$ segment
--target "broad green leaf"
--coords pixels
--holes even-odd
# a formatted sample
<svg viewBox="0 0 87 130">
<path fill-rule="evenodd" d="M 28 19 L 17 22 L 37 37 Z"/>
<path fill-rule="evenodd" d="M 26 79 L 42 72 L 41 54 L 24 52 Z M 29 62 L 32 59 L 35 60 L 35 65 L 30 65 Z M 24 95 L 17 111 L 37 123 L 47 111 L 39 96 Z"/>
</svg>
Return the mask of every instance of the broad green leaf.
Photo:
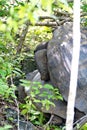
<svg viewBox="0 0 87 130">
<path fill-rule="evenodd" d="M 33 121 L 38 118 L 34 115 L 33 114 L 30 118 L 31 121 Z"/>
<path fill-rule="evenodd" d="M 35 99 L 34 98 L 34 102 L 37 103 L 41 103 L 41 100 Z"/>
<path fill-rule="evenodd" d="M 49 84 L 46 84 L 45 83 L 44 88 L 51 90 L 53 90 L 53 86 Z"/>
<path fill-rule="evenodd" d="M 21 85 L 23 85 L 25 87 L 31 87 L 32 82 L 30 81 L 21 79 L 20 82 L 21 80 Z"/>
<path fill-rule="evenodd" d="M 23 109 L 21 112 L 21 114 L 25 115 L 26 113 L 27 115 L 28 110 L 27 109 Z"/>
<path fill-rule="evenodd" d="M 18 68 L 15 68 L 15 70 L 21 73 L 23 72 Z"/>
</svg>

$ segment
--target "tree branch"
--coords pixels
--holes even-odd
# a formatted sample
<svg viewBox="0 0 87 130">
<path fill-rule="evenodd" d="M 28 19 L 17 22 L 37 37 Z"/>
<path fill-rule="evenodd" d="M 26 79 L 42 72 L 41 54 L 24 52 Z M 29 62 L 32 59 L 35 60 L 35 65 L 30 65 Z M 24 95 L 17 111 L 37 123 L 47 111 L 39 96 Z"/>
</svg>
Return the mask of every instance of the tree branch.
<svg viewBox="0 0 87 130">
<path fill-rule="evenodd" d="M 69 17 L 66 18 L 66 19 L 62 17 L 59 17 L 58 20 L 56 18 L 48 16 L 40 16 L 39 19 L 51 19 L 51 21 L 41 22 L 34 23 L 36 24 L 34 26 L 45 26 L 50 27 L 54 27 L 54 28 L 61 25 L 65 22 L 70 21 L 71 21 L 73 20 Z M 17 50 L 16 54 L 19 54 L 21 52 L 22 48 L 26 35 L 27 34 L 29 25 L 33 26 L 32 24 L 33 23 L 28 22 L 30 21 L 28 19 L 25 23 L 25 26 L 23 30 L 22 29 L 22 34 L 21 34 L 17 48 Z"/>
<path fill-rule="evenodd" d="M 53 114 L 52 114 L 49 120 L 44 126 L 44 130 L 46 130 L 47 126 L 49 125 L 52 120 L 54 116 Z"/>
<path fill-rule="evenodd" d="M 57 16 L 55 17 L 63 15 L 65 16 L 69 16 L 73 14 L 67 12 L 56 10 L 54 10 L 54 14 Z"/>
<path fill-rule="evenodd" d="M 28 31 L 29 23 L 29 21 L 26 21 L 25 25 L 26 25 L 24 29 L 23 28 L 22 33 L 20 37 L 17 49 L 17 53 L 15 54 L 19 54 L 21 52 L 22 48 L 26 35 Z"/>
<path fill-rule="evenodd" d="M 87 115 L 84 116 L 75 122 L 74 124 L 75 128 L 74 126 L 73 130 L 78 130 L 77 125 L 78 123 L 79 127 L 79 130 L 87 121 Z"/>
<path fill-rule="evenodd" d="M 61 21 L 57 20 L 59 21 L 56 20 L 56 22 L 46 21 L 48 22 L 38 22 L 33 26 L 42 26 L 55 27 L 61 25 L 65 22 L 70 21 L 72 21 L 72 19 L 70 18 L 67 19 L 66 17 L 66 19 Z M 32 26 L 32 23 L 30 23 L 28 24 Z"/>
</svg>

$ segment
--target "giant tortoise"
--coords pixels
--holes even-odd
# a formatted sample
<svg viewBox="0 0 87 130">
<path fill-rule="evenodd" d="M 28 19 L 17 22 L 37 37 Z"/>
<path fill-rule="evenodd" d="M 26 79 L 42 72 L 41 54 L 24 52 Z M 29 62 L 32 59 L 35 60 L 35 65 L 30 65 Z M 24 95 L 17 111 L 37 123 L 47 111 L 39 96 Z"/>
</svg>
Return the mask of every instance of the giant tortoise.
<svg viewBox="0 0 87 130">
<path fill-rule="evenodd" d="M 73 44 L 72 23 L 68 22 L 69 23 L 65 23 L 57 28 L 53 33 L 53 38 L 45 44 L 47 44 L 47 46 L 43 47 L 37 47 L 35 53 L 35 59 L 38 66 L 39 70 L 41 74 L 42 79 L 46 81 L 49 80 L 50 80 L 53 86 L 59 88 L 60 92 L 62 95 L 65 101 L 67 102 L 68 98 L 69 86 L 70 80 L 71 66 L 72 54 Z M 85 114 L 87 114 L 87 28 L 85 27 L 81 27 L 81 45 L 80 50 L 79 67 L 78 77 L 77 90 L 75 105 L 75 108 L 81 112 Z"/>
</svg>

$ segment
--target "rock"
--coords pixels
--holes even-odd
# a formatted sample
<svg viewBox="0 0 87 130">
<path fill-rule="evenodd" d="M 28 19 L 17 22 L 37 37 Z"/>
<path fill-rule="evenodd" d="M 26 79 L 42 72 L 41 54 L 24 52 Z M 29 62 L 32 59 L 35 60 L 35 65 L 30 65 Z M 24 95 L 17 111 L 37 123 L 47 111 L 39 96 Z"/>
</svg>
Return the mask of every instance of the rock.
<svg viewBox="0 0 87 130">
<path fill-rule="evenodd" d="M 47 71 L 44 71 L 45 72 L 45 76 L 46 78 L 49 73 L 49 78 L 52 85 L 55 87 L 59 88 L 60 92 L 62 95 L 65 101 L 67 102 L 68 98 L 69 87 L 71 70 L 72 51 L 73 47 L 73 40 L 72 27 L 72 23 L 68 22 L 69 23 L 63 23 L 65 24 L 60 26 L 54 31 L 53 36 L 53 38 L 48 42 L 47 47 L 48 48 L 36 50 L 38 51 L 35 54 L 37 53 L 37 59 L 36 59 L 38 63 L 37 63 L 41 74 L 41 78 L 43 75 L 43 70 L 46 70 L 46 66 L 47 67 Z M 78 119 L 84 115 L 85 114 L 87 114 L 87 77 L 87 28 L 85 27 L 81 27 L 81 44 L 80 51 L 79 66 L 78 79 L 77 88 L 77 92 L 75 106 L 75 118 Z M 60 104 L 57 105 L 58 101 L 56 104 L 57 108 L 58 109 L 58 105 L 61 110 L 62 109 L 60 106 L 64 107 Z M 61 111 L 57 113 L 57 111 L 56 110 L 56 115 L 58 115 L 62 117 L 63 116 L 58 114 L 60 113 L 61 115 Z M 43 61 L 45 56 L 46 58 L 45 64 Z M 45 50 L 45 55 L 42 55 L 44 50 Z M 66 108 L 66 104 L 64 108 L 65 110 Z M 40 62 L 39 64 L 39 59 L 41 59 Z M 66 114 L 65 116 L 62 118 L 65 118 Z M 43 80 L 45 80 L 44 77 Z M 62 111 L 64 112 L 64 110 Z M 62 114 L 64 115 L 64 113 Z"/>
<path fill-rule="evenodd" d="M 24 73 L 27 74 L 35 70 L 36 69 L 37 69 L 35 61 L 33 56 L 25 56 L 25 57 L 21 62 L 21 68 Z"/>
<path fill-rule="evenodd" d="M 39 70 L 34 70 L 34 71 L 27 74 L 26 75 L 26 80 L 28 80 L 32 81 L 35 76 L 39 73 L 40 74 L 38 71 Z M 39 78 L 40 78 L 40 77 L 39 76 Z"/>
<path fill-rule="evenodd" d="M 28 121 L 29 122 L 24 121 L 20 121 L 19 125 L 19 129 L 22 130 L 36 130 L 35 126 L 30 122 Z"/>
<path fill-rule="evenodd" d="M 22 130 L 36 130 L 35 126 L 30 122 L 28 120 L 28 122 L 24 120 L 24 118 L 23 117 L 19 115 L 20 118 L 18 123 L 18 114 L 16 110 L 11 108 L 6 108 L 8 109 L 5 109 L 6 122 L 7 122 L 13 126 L 12 129 L 13 130 L 17 130 L 17 126 L 19 122 L 19 129 Z"/>
<path fill-rule="evenodd" d="M 35 53 L 40 50 L 47 49 L 48 43 L 49 42 L 44 42 L 40 44 L 39 44 L 34 51 L 34 53 Z"/>
<path fill-rule="evenodd" d="M 17 89 L 18 93 L 18 101 L 22 102 L 20 103 L 25 103 L 25 101 L 24 100 L 27 95 L 25 91 L 25 87 L 24 87 L 20 85 L 20 87 L 19 85 Z"/>
<path fill-rule="evenodd" d="M 50 79 L 54 86 L 58 87 L 62 95 L 67 102 L 68 99 L 69 85 L 71 69 L 72 51 L 73 46 L 72 41 L 72 23 L 66 23 L 60 27 L 56 30 L 55 30 L 54 34 L 53 39 L 49 41 L 47 49 L 47 53 L 48 69 L 49 71 Z M 77 93 L 75 105 L 75 109 L 76 108 L 80 111 L 85 113 L 86 115 L 87 113 L 87 79 L 87 28 L 81 28 L 81 43 L 80 52 L 79 69 L 78 76 Z"/>
<path fill-rule="evenodd" d="M 66 121 L 61 118 L 55 115 L 52 120 L 50 124 L 53 125 L 57 125 L 58 126 L 62 125 L 63 126 L 65 122 Z"/>
<path fill-rule="evenodd" d="M 48 42 L 46 47 L 41 47 L 42 46 L 44 46 L 41 43 L 40 49 L 36 49 L 35 53 L 35 57 L 39 72 L 35 73 L 34 72 L 31 74 L 35 74 L 35 76 L 33 75 L 31 79 L 31 81 L 39 81 L 43 84 L 49 83 L 53 85 L 55 88 L 57 87 L 62 95 L 64 99 L 63 101 L 58 100 L 54 100 L 55 107 L 51 106 L 49 110 L 47 111 L 46 109 L 42 109 L 41 104 L 37 103 L 34 105 L 38 106 L 36 107 L 42 111 L 42 112 L 56 115 L 57 117 L 65 120 L 66 118 L 66 110 L 68 97 L 69 87 L 70 78 L 71 68 L 72 52 L 73 46 L 72 27 L 72 23 L 65 23 L 65 24 L 58 27 L 59 28 L 55 30 L 53 34 L 53 38 Z M 87 114 L 87 28 L 82 28 L 81 26 L 81 46 L 80 51 L 79 66 L 78 79 L 77 88 L 77 92 L 75 106 L 75 121 L 82 117 L 83 115 Z M 49 96 L 51 94 L 49 90 L 47 91 Z M 41 99 L 38 94 L 37 98 L 40 98 L 40 100 L 45 99 L 43 98 Z M 43 89 L 41 91 L 42 94 L 44 90 L 45 90 L 43 85 Z M 26 90 L 27 95 L 30 93 L 28 92 L 30 91 Z M 47 98 L 46 96 L 45 98 Z"/>
<path fill-rule="evenodd" d="M 59 101 L 53 100 L 55 101 L 51 101 L 55 104 L 55 108 L 54 106 L 51 106 L 49 110 L 43 109 L 41 104 L 37 103 L 35 103 L 36 106 L 38 110 L 42 111 L 44 113 L 56 115 L 57 120 L 58 118 L 57 124 L 59 122 L 60 124 L 60 121 L 62 125 L 63 119 L 66 119 L 66 102 L 65 101 L 57 100 Z M 28 81 L 29 80 L 31 79 L 32 83 L 34 80 L 34 82 L 38 81 L 36 82 L 41 82 L 42 84 L 42 85 L 50 83 L 48 84 L 51 84 L 50 80 L 49 82 L 45 82 L 42 80 L 41 79 L 40 73 L 36 70 L 35 71 L 29 74 L 28 73 L 26 77 Z M 43 85 L 43 88 L 40 90 L 42 94 L 44 90 L 45 91 L 48 91 L 48 96 L 50 93 L 51 95 L 50 90 L 49 92 L 47 89 L 45 90 Z M 28 96 L 29 95 L 29 91 L 28 87 L 25 87 L 25 92 Z M 35 97 L 38 99 L 43 100 L 44 98 L 39 97 L 39 95 Z"/>
<path fill-rule="evenodd" d="M 62 124 L 66 118 L 66 113 L 67 103 L 63 100 L 64 101 L 58 100 L 55 100 L 51 101 L 55 104 L 55 108 L 54 106 L 50 106 L 50 109 L 48 110 L 44 109 L 46 108 L 43 109 L 41 104 L 37 103 L 35 103 L 36 106 L 38 110 L 42 111 L 44 113 L 51 114 L 55 115 L 58 121 L 57 120 L 57 124 L 58 122 L 62 122 L 60 123 Z M 53 84 L 49 81 L 50 82 L 45 82 L 41 80 L 41 78 L 40 74 L 37 70 L 31 73 L 31 78 L 32 76 L 33 74 L 33 76 L 32 80 L 30 81 L 35 81 L 40 82 L 43 84 L 41 85 L 48 84 Z M 84 113 L 82 113 L 77 110 L 75 110 L 77 111 L 75 112 L 79 114 L 75 114 L 75 120 L 76 120 L 84 115 Z M 47 91 L 49 96 L 51 93 L 49 90 L 44 88 L 44 85 L 43 88 L 39 91 L 42 93 L 44 92 L 42 91 Z M 25 91 L 27 95 L 29 95 L 29 91 L 26 86 Z M 39 96 L 40 95 L 36 96 L 36 98 L 42 100 L 46 98 L 47 97 L 43 98 L 39 97 Z M 27 79 L 31 79 L 30 77 L 27 77 Z M 34 75 L 35 73 L 35 77 Z"/>
<path fill-rule="evenodd" d="M 39 71 L 41 75 L 41 80 L 48 81 L 49 79 L 48 67 L 47 62 L 47 50 L 45 49 L 44 49 L 37 51 L 35 54 L 35 58 L 37 65 Z"/>
</svg>

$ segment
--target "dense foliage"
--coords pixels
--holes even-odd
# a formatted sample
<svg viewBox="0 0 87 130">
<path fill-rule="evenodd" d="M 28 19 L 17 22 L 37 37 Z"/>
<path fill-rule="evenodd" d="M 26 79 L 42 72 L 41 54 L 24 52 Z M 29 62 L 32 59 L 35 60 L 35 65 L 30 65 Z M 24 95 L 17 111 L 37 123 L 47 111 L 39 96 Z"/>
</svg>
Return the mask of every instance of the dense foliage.
<svg viewBox="0 0 87 130">
<path fill-rule="evenodd" d="M 7 101 L 7 100 L 10 101 L 10 99 L 16 99 L 15 92 L 16 87 L 14 83 L 14 77 L 19 77 L 23 78 L 25 74 L 21 71 L 21 62 L 26 56 L 31 57 L 33 57 L 34 53 L 35 52 L 33 52 L 36 46 L 43 41 L 46 41 L 52 37 L 52 31 L 58 26 L 62 24 L 67 21 L 72 21 L 73 15 L 73 1 L 69 0 L 68 1 L 64 0 L 48 0 L 50 1 L 44 0 L 17 0 L 0 0 L 0 98 Z M 86 15 L 87 9 L 87 4 L 86 0 L 81 0 L 81 24 L 86 26 L 87 24 L 87 13 Z"/>
</svg>

